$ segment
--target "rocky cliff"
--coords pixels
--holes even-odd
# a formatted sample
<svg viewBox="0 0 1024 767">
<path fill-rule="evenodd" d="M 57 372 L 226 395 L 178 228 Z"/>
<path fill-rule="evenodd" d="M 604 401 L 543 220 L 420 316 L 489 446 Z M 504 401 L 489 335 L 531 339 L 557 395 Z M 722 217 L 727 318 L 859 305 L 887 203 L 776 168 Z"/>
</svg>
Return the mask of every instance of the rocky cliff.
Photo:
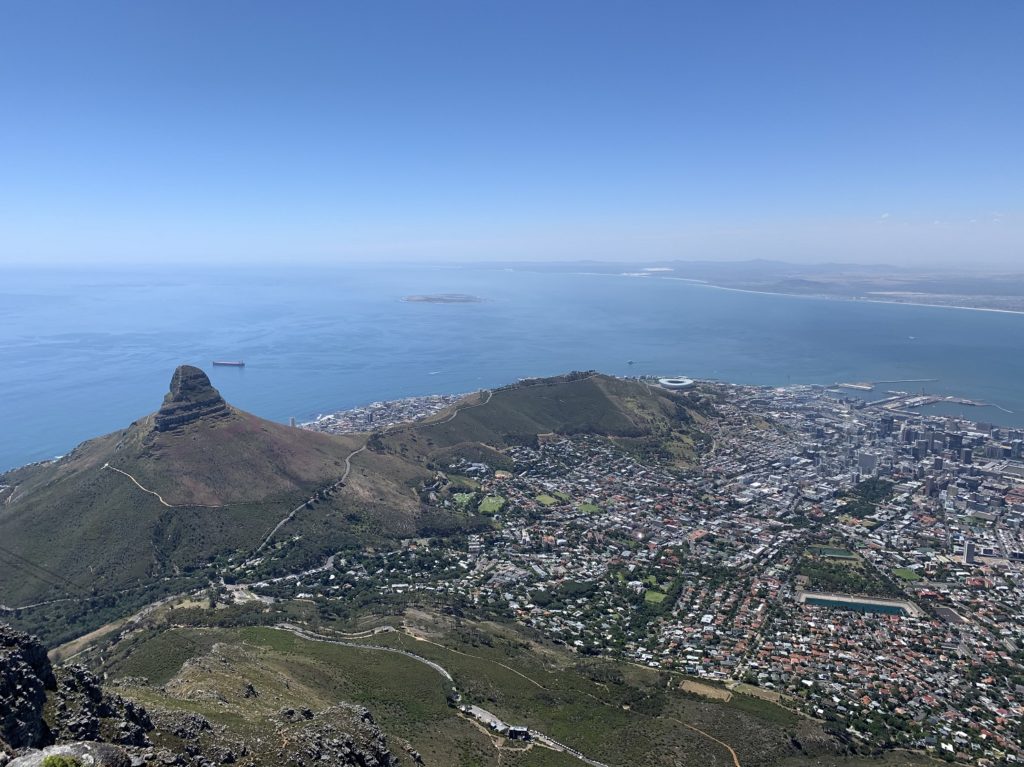
<svg viewBox="0 0 1024 767">
<path fill-rule="evenodd" d="M 254 743 L 249 742 L 252 732 L 236 733 L 195 713 L 158 709 L 151 713 L 134 702 L 104 691 L 93 674 L 80 665 L 52 669 L 44 647 L 34 638 L 0 624 L 0 767 L 40 767 L 48 756 L 64 756 L 95 767 L 137 767 L 147 764 L 211 767 L 222 764 L 304 767 L 327 764 L 333 767 L 395 767 L 400 763 L 389 749 L 384 735 L 366 709 L 343 704 L 321 711 L 284 709 L 265 725 L 266 731 L 282 737 L 257 737 Z"/>
<path fill-rule="evenodd" d="M 33 747 L 44 744 L 49 739 L 49 732 L 43 718 L 43 708 L 46 702 L 47 692 L 56 690 L 56 681 L 44 647 L 36 640 L 0 624 L 0 751 L 6 743 L 11 748 Z"/>
<path fill-rule="evenodd" d="M 207 375 L 201 369 L 183 364 L 176 369 L 171 380 L 170 389 L 155 417 L 155 427 L 157 431 L 170 431 L 202 419 L 207 420 L 228 417 L 231 412 L 229 407 L 216 388 L 213 387 Z"/>
<path fill-rule="evenodd" d="M 118 696 L 105 694 L 94 675 L 80 665 L 53 669 L 43 646 L 34 638 L 0 624 L 0 765 L 18 751 L 51 746 L 60 741 L 101 741 L 139 747 L 149 746 L 147 732 L 153 728 L 145 709 Z"/>
</svg>

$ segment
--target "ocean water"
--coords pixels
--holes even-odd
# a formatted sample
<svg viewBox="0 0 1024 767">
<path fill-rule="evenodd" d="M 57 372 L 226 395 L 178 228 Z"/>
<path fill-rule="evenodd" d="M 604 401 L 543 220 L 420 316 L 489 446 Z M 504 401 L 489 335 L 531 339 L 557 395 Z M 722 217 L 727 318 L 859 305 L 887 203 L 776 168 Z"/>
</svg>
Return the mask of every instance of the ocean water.
<svg viewBox="0 0 1024 767">
<path fill-rule="evenodd" d="M 84 439 L 120 428 L 159 407 L 175 365 L 187 362 L 204 368 L 229 402 L 266 418 L 284 422 L 383 399 L 442 392 L 461 392 L 508 383 L 519 378 L 592 368 L 615 374 L 679 374 L 734 382 L 776 385 L 936 377 L 925 389 L 994 403 L 1006 409 L 947 407 L 953 413 L 1010 425 L 1024 425 L 1024 315 L 793 297 L 730 291 L 677 280 L 621 276 L 418 266 L 317 269 L 6 270 L 0 282 L 0 469 L 62 454 Z M 481 303 L 437 304 L 402 302 L 408 294 L 457 293 L 479 295 Z M 211 368 L 212 359 L 244 359 L 245 369 Z"/>
</svg>

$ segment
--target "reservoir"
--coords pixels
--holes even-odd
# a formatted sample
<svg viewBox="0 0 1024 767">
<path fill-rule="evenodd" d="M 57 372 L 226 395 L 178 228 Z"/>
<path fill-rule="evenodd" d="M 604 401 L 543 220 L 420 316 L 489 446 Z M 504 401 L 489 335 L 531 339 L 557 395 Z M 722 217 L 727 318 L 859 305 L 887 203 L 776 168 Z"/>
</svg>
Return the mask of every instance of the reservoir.
<svg viewBox="0 0 1024 767">
<path fill-rule="evenodd" d="M 908 600 L 877 597 L 861 597 L 837 593 L 804 591 L 796 593 L 798 603 L 864 613 L 875 613 L 919 617 L 925 614 L 918 606 Z"/>
<path fill-rule="evenodd" d="M 894 604 L 878 604 L 848 600 L 831 599 L 820 597 L 808 597 L 804 600 L 805 604 L 828 607 L 858 612 L 871 613 L 879 613 L 901 615 L 907 615 L 907 611 L 901 606 Z"/>
</svg>

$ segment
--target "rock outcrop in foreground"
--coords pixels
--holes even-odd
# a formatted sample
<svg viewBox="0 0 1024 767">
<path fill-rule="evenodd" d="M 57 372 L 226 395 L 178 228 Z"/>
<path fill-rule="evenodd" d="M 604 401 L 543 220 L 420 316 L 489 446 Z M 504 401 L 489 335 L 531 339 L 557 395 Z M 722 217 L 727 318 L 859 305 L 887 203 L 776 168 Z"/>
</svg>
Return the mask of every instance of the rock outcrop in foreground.
<svg viewBox="0 0 1024 767">
<path fill-rule="evenodd" d="M 287 723 L 300 722 L 299 726 L 289 728 L 291 740 L 288 747 L 274 749 L 273 763 L 285 767 L 313 767 L 324 764 L 358 767 L 397 767 L 398 761 L 388 748 L 385 737 L 368 710 L 362 707 L 340 704 L 320 712 L 304 709 L 298 712 L 286 708 L 278 714 Z"/>
<path fill-rule="evenodd" d="M 35 639 L 0 623 L 0 767 L 41 767 L 48 756 L 72 758 L 84 767 L 139 767 L 143 765 L 212 767 L 240 762 L 250 765 L 282 767 L 397 767 L 399 760 L 390 752 L 384 735 L 367 709 L 341 704 L 322 711 L 283 709 L 275 720 L 266 722 L 270 734 L 286 728 L 285 740 L 257 738 L 255 744 L 248 742 L 251 734 L 234 733 L 194 713 L 156 709 L 151 717 L 145 708 L 121 697 L 104 692 L 95 676 L 82 666 L 52 668 L 44 647 Z"/>
<path fill-rule="evenodd" d="M 96 767 L 132 767 L 133 761 L 125 750 L 108 744 L 100 743 L 83 742 L 51 746 L 41 750 L 35 750 L 13 759 L 6 767 L 45 767 L 51 757 L 63 757 L 83 766 Z"/>
<path fill-rule="evenodd" d="M 230 415 L 229 407 L 216 388 L 213 387 L 208 377 L 201 369 L 183 364 L 176 369 L 171 380 L 170 389 L 155 417 L 155 429 L 162 432 L 177 429 L 199 420 L 208 420 L 226 417 Z"/>
<path fill-rule="evenodd" d="M 21 757 L 37 749 L 52 746 L 60 741 L 82 742 L 103 741 L 124 746 L 144 747 L 149 745 L 147 734 L 153 727 L 145 709 L 118 696 L 105 694 L 95 676 L 84 667 L 74 665 L 54 670 L 41 643 L 34 638 L 16 631 L 5 625 L 0 625 L 0 765 L 6 764 L 12 753 Z M 97 751 L 108 755 L 127 752 L 111 746 Z M 96 764 L 107 764 L 109 760 L 96 760 Z M 18 765 L 31 763 L 14 760 Z"/>
<path fill-rule="evenodd" d="M 0 625 L 0 750 L 5 742 L 11 748 L 33 747 L 46 743 L 49 733 L 43 719 L 43 710 L 47 697 L 47 692 L 56 690 L 56 681 L 45 649 L 40 643 L 4 625 Z"/>
</svg>

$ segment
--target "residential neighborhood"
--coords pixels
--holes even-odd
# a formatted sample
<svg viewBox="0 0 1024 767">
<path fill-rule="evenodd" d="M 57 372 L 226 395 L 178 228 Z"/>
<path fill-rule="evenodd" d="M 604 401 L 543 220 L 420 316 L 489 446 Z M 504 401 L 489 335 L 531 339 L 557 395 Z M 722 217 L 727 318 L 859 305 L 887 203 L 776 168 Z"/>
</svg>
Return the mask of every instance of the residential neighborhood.
<svg viewBox="0 0 1024 767">
<path fill-rule="evenodd" d="M 476 610 L 517 621 L 583 654 L 604 655 L 753 692 L 829 723 L 832 732 L 858 741 L 924 749 L 942 757 L 999 765 L 1024 761 L 1024 431 L 926 412 L 927 400 L 900 392 L 871 403 L 865 393 L 818 386 L 767 388 L 700 382 L 700 394 L 713 400 L 717 417 L 704 423 L 707 446 L 690 469 L 651 459 L 605 438 L 588 435 L 538 437 L 536 443 L 507 447 L 504 467 L 463 460 L 438 469 L 434 480 L 420 489 L 423 501 L 461 513 L 480 523 L 458 548 L 431 538 L 410 539 L 399 552 L 366 552 L 337 560 L 331 570 L 265 587 L 265 596 L 302 596 L 327 605 L 365 594 L 428 598 L 453 610 Z M 384 412 L 374 422 L 391 422 Z"/>
</svg>

